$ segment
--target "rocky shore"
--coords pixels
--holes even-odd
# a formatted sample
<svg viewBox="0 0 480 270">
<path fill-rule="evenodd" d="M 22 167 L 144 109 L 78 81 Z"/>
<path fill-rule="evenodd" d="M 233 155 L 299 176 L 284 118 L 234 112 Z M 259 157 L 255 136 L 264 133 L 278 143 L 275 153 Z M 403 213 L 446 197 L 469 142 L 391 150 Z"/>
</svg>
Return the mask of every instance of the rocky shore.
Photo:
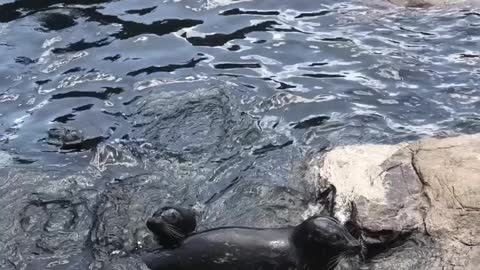
<svg viewBox="0 0 480 270">
<path fill-rule="evenodd" d="M 309 192 L 300 192 L 301 188 L 283 188 L 262 186 L 251 175 L 217 202 L 211 203 L 205 209 L 200 223 L 213 227 L 228 225 L 272 226 L 296 223 L 312 200 L 307 194 L 322 190 L 332 184 L 337 190 L 335 212 L 338 218 L 345 220 L 353 215 L 368 248 L 367 261 L 363 269 L 378 269 L 473 270 L 480 266 L 480 134 L 441 139 L 423 139 L 415 142 L 392 145 L 367 144 L 336 147 L 309 159 L 307 166 L 302 166 L 307 182 L 295 175 L 291 182 L 305 185 Z M 164 170 L 108 182 L 102 185 L 106 177 L 97 177 L 88 171 L 68 174 L 57 171 L 18 165 L 10 154 L 0 152 L 0 212 L 5 218 L 0 220 L 2 233 L 0 265 L 7 269 L 27 268 L 35 264 L 45 267 L 62 262 L 65 270 L 90 265 L 92 269 L 101 269 L 106 263 L 113 269 L 143 269 L 144 265 L 136 257 L 137 250 L 150 247 L 144 221 L 159 206 L 170 202 L 170 197 L 194 198 L 197 189 L 179 189 L 179 185 L 187 187 L 192 185 L 191 176 L 175 177 L 173 182 L 165 182 L 169 175 Z M 226 208 L 241 204 L 243 209 L 240 215 L 230 216 Z M 166 191 L 178 189 L 178 193 L 170 195 Z M 105 149 L 96 155 L 108 156 Z M 265 166 L 265 172 L 276 171 Z"/>
<path fill-rule="evenodd" d="M 342 219 L 342 213 L 354 213 L 359 226 L 370 248 L 368 269 L 477 269 L 480 264 L 480 135 L 467 135 L 458 137 L 442 139 L 425 139 L 414 142 L 394 145 L 354 145 L 335 148 L 313 159 L 309 167 L 308 180 L 321 189 L 332 183 L 337 188 L 336 211 Z"/>
</svg>

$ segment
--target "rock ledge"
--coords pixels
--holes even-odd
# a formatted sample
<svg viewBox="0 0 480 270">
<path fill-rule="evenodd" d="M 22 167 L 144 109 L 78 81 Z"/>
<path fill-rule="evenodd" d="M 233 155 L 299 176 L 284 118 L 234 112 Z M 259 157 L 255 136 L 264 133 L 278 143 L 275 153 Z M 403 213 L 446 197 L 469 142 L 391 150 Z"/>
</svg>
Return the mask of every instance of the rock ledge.
<svg viewBox="0 0 480 270">
<path fill-rule="evenodd" d="M 383 246 L 383 250 L 371 256 L 370 269 L 477 269 L 480 264 L 480 134 L 441 139 L 424 139 L 416 142 L 393 145 L 354 145 L 335 148 L 310 162 L 309 178 L 320 190 L 332 183 L 338 189 L 336 202 L 339 213 L 349 212 L 352 200 L 354 202 L 357 221 L 368 243 Z"/>
</svg>

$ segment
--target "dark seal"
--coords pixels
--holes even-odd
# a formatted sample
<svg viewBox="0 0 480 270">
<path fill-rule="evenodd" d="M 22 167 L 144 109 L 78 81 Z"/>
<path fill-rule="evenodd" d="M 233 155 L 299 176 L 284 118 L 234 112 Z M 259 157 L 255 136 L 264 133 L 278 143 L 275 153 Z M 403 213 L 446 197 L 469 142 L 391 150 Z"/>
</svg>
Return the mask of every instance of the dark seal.
<svg viewBox="0 0 480 270">
<path fill-rule="evenodd" d="M 306 220 L 296 227 L 291 227 L 272 229 L 265 229 L 241 227 L 229 227 L 217 228 L 192 234 L 186 237 L 180 245 L 173 249 L 166 249 L 144 256 L 143 260 L 150 269 L 155 270 L 265 270 L 310 270 L 333 269 L 344 258 L 359 255 L 362 251 L 362 244 L 349 233 L 342 224 L 330 216 L 316 216 Z"/>
<path fill-rule="evenodd" d="M 188 234 L 192 233 L 196 227 L 196 222 L 194 210 L 179 207 L 167 206 L 158 210 L 147 220 L 146 224 L 148 228 L 155 236 L 156 241 L 166 249 L 172 249 L 178 247 Z"/>
</svg>

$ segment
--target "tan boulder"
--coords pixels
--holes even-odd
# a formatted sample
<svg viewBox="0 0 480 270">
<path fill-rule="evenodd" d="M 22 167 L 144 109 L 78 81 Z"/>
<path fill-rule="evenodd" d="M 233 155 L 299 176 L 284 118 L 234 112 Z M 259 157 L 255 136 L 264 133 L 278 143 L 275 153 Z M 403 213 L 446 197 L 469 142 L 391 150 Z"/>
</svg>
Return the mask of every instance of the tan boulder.
<svg viewBox="0 0 480 270">
<path fill-rule="evenodd" d="M 358 223 L 368 236 L 384 242 L 407 235 L 407 239 L 423 238 L 432 242 L 423 246 L 427 255 L 416 258 L 415 267 L 422 269 L 478 269 L 480 254 L 480 135 L 472 135 L 443 139 L 425 139 L 410 144 L 386 145 L 355 145 L 335 148 L 311 162 L 310 178 L 320 189 L 330 183 L 337 187 L 337 201 L 338 213 L 348 212 L 349 202 L 355 201 Z M 383 257 L 375 267 L 375 259 L 372 264 L 372 269 L 388 269 L 399 262 L 406 261 L 406 256 L 412 259 L 406 249 L 399 250 L 399 254 Z M 407 265 L 403 268 L 397 266 L 396 269 L 409 269 Z"/>
</svg>

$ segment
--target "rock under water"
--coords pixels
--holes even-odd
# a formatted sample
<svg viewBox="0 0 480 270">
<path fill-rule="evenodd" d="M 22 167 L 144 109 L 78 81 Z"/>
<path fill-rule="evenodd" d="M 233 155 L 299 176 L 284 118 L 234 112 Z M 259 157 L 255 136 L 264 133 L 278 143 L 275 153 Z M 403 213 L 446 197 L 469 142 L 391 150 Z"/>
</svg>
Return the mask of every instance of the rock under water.
<svg viewBox="0 0 480 270">
<path fill-rule="evenodd" d="M 295 165 L 304 155 L 298 147 L 293 147 L 291 138 L 264 126 L 262 133 L 253 118 L 242 111 L 242 105 L 228 85 L 210 81 L 201 88 L 198 84 L 180 83 L 146 90 L 145 97 L 135 101 L 129 138 L 110 142 L 101 142 L 88 152 L 89 166 L 80 170 L 75 166 L 48 166 L 40 161 L 32 164 L 19 161 L 17 156 L 0 151 L 0 252 L 0 269 L 52 269 L 56 270 L 113 269 L 146 269 L 138 255 L 158 247 L 145 225 L 147 218 L 160 207 L 167 205 L 180 205 L 199 209 L 199 229 L 230 225 L 242 226 L 273 227 L 298 223 L 311 203 L 315 202 L 315 194 L 309 185 L 296 175 Z M 83 141 L 73 130 L 60 129 L 49 134 L 54 150 L 65 143 Z M 71 151 L 58 151 L 67 156 Z"/>
</svg>

